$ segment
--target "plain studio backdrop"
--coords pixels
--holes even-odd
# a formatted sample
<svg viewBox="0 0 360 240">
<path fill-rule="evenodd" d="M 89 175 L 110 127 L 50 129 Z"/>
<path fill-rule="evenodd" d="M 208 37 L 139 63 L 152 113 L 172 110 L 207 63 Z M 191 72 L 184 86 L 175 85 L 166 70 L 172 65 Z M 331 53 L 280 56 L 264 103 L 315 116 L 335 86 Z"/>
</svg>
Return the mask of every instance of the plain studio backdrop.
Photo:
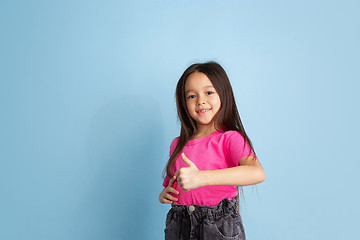
<svg viewBox="0 0 360 240">
<path fill-rule="evenodd" d="M 242 121 L 266 173 L 266 181 L 256 187 L 244 187 L 245 199 L 241 203 L 241 212 L 248 240 L 353 239 L 358 236 L 359 210 L 359 100 L 359 1 L 260 1 L 230 0 L 84 1 L 20 1 L 0 0 L 0 240 L 69 240 L 162 239 L 168 205 L 158 203 L 158 195 L 162 188 L 162 171 L 168 159 L 170 142 L 179 134 L 180 125 L 177 119 L 174 93 L 177 81 L 185 69 L 192 63 L 217 60 L 225 69 L 230 77 Z"/>
</svg>

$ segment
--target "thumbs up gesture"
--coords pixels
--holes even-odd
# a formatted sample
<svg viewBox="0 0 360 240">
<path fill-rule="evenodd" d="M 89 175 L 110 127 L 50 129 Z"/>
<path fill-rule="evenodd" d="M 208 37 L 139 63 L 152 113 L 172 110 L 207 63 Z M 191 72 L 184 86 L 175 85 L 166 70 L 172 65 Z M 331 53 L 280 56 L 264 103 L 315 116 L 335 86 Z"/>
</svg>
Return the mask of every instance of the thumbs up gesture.
<svg viewBox="0 0 360 240">
<path fill-rule="evenodd" d="M 176 178 L 180 187 L 184 190 L 186 191 L 197 188 L 202 186 L 201 175 L 199 170 L 196 166 L 190 159 L 186 157 L 184 153 L 182 153 L 181 156 L 184 162 L 186 163 L 187 167 L 182 168 L 178 169 L 175 173 Z"/>
</svg>

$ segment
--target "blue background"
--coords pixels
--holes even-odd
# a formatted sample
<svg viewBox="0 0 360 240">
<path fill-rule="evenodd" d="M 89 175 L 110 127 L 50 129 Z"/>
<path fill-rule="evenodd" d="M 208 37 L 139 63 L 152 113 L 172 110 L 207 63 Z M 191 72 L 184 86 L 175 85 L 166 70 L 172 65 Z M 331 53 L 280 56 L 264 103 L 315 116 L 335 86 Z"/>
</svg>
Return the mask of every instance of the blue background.
<svg viewBox="0 0 360 240">
<path fill-rule="evenodd" d="M 179 133 L 174 94 L 177 81 L 186 67 L 195 62 L 215 60 L 222 64 L 230 78 L 242 120 L 266 173 L 266 181 L 255 187 L 244 187 L 245 199 L 240 206 L 248 240 L 353 239 L 358 236 L 359 210 L 359 113 L 359 1 L 235 1 L 171 0 L 145 1 L 15 1 L 0 0 L 0 7 L 0 224 L 0 239 L 47 239 L 162 239 L 165 217 L 170 206 L 158 203 L 158 195 L 162 188 L 161 174 L 168 157 L 170 143 Z"/>
</svg>

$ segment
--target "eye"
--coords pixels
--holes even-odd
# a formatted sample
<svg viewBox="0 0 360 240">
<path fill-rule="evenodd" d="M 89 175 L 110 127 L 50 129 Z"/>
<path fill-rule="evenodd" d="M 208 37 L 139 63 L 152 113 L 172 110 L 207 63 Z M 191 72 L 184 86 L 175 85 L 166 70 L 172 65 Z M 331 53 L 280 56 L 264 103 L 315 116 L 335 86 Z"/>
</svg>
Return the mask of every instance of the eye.
<svg viewBox="0 0 360 240">
<path fill-rule="evenodd" d="M 195 98 L 195 95 L 191 95 L 186 98 L 190 99 Z"/>
<path fill-rule="evenodd" d="M 215 93 L 213 91 L 209 91 L 205 94 L 210 95 Z"/>
</svg>

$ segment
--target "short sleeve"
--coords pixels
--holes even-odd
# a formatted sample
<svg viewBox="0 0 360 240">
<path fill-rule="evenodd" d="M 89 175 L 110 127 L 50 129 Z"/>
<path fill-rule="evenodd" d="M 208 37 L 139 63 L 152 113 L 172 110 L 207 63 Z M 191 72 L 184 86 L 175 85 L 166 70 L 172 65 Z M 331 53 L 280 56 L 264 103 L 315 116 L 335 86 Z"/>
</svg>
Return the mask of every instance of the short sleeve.
<svg viewBox="0 0 360 240">
<path fill-rule="evenodd" d="M 176 138 L 172 141 L 172 142 L 170 146 L 169 159 L 172 154 L 176 146 L 179 139 L 179 137 L 178 137 Z M 170 179 L 170 178 L 166 173 L 166 175 L 163 182 L 163 186 L 166 187 L 168 186 Z"/>
<path fill-rule="evenodd" d="M 168 175 L 166 175 L 163 182 L 163 187 L 167 187 L 169 183 L 170 179 Z"/>
<path fill-rule="evenodd" d="M 256 156 L 252 150 L 249 144 L 245 139 L 242 134 L 236 131 L 230 131 L 229 137 L 227 143 L 227 147 L 226 145 L 228 155 L 232 163 L 236 166 L 238 165 L 239 161 L 243 158 L 247 156 Z"/>
</svg>

